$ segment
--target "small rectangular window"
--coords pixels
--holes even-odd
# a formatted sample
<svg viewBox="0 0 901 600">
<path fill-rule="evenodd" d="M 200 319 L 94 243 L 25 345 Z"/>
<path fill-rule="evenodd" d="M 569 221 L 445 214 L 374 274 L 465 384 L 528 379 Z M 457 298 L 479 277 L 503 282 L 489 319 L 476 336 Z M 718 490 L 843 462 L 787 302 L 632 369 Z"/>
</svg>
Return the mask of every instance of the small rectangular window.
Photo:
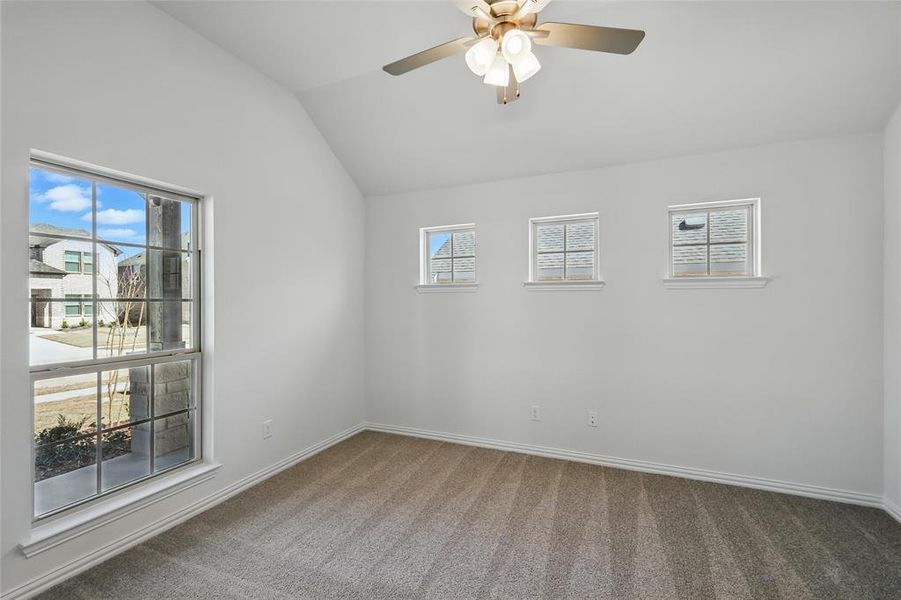
<svg viewBox="0 0 901 600">
<path fill-rule="evenodd" d="M 93 316 L 93 303 L 89 294 L 79 295 L 81 294 L 64 294 L 67 301 L 65 305 L 65 316 Z"/>
<path fill-rule="evenodd" d="M 598 213 L 584 214 L 530 219 L 531 258 L 530 267 L 530 282 L 592 281 L 599 281 L 599 275 L 597 255 L 598 251 Z"/>
<path fill-rule="evenodd" d="M 758 277 L 759 273 L 759 225 L 759 200 L 747 200 L 673 206 L 669 207 L 670 251 L 669 277 L 677 278 Z"/>
<path fill-rule="evenodd" d="M 64 251 L 65 271 L 71 273 L 79 273 L 82 271 L 81 262 L 81 253 L 77 251 Z"/>
<path fill-rule="evenodd" d="M 432 284 L 436 285 L 460 283 L 476 283 L 476 254 L 475 231 L 473 224 L 458 225 L 424 228 L 420 230 L 422 251 L 421 264 L 421 284 L 425 285 Z"/>
<path fill-rule="evenodd" d="M 83 252 L 82 255 L 82 269 L 83 273 L 88 274 L 93 274 L 93 255 L 89 252 Z"/>
<path fill-rule="evenodd" d="M 81 304 L 80 300 L 81 296 L 77 294 L 66 294 L 65 296 L 67 301 L 65 305 L 65 316 L 80 316 L 82 313 Z"/>
</svg>

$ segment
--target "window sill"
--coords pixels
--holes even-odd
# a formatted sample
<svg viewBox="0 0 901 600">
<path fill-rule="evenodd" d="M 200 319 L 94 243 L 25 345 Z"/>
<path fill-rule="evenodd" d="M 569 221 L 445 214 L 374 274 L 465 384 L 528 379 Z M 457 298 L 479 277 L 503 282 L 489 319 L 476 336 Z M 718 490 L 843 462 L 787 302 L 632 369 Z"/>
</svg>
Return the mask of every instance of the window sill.
<svg viewBox="0 0 901 600">
<path fill-rule="evenodd" d="M 605 286 L 605 282 L 601 280 L 593 280 L 589 281 L 572 281 L 540 282 L 524 282 L 523 285 L 526 290 L 535 291 L 595 291 L 600 290 Z"/>
<path fill-rule="evenodd" d="M 450 283 L 446 284 L 421 284 L 416 286 L 416 290 L 420 293 L 427 293 L 442 292 L 446 293 L 463 292 L 476 292 L 479 287 L 479 283 Z"/>
<path fill-rule="evenodd" d="M 200 463 L 174 472 L 170 475 L 151 480 L 147 484 L 100 502 L 90 507 L 33 527 L 29 540 L 18 545 L 23 554 L 29 558 L 78 537 L 83 534 L 128 515 L 140 509 L 160 501 L 168 497 L 212 479 L 221 465 L 217 463 Z"/>
<path fill-rule="evenodd" d="M 739 288 L 762 288 L 766 286 L 771 279 L 768 277 L 711 277 L 709 278 L 664 278 L 663 283 L 664 287 L 668 289 L 694 289 L 707 288 L 716 289 Z"/>
</svg>

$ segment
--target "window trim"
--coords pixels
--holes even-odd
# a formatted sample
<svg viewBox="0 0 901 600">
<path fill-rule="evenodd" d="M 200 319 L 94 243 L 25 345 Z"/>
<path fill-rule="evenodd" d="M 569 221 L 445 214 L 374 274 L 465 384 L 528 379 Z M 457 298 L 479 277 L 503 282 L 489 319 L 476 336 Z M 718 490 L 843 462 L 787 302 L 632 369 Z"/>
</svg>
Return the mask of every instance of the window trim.
<svg viewBox="0 0 901 600">
<path fill-rule="evenodd" d="M 473 292 L 479 289 L 478 276 L 478 239 L 475 222 L 451 225 L 422 227 L 419 230 L 420 256 L 420 266 L 419 283 L 415 286 L 417 291 L 422 293 L 429 292 Z M 469 282 L 459 282 L 431 283 L 430 277 L 429 235 L 436 233 L 447 233 L 452 234 L 472 230 L 474 238 L 474 253 L 472 257 L 475 262 L 475 281 Z"/>
<path fill-rule="evenodd" d="M 529 248 L 528 279 L 522 284 L 526 290 L 541 291 L 564 290 L 582 291 L 601 290 L 606 284 L 600 274 L 600 254 L 599 249 L 600 227 L 599 212 L 594 212 L 541 217 L 533 217 L 529 219 Z M 586 221 L 593 223 L 594 230 L 594 245 L 592 250 L 594 254 L 592 279 L 574 280 L 552 280 L 544 281 L 536 279 L 537 271 L 537 226 L 541 224 L 554 223 L 563 224 Z M 564 248 L 564 265 L 566 252 Z"/>
<path fill-rule="evenodd" d="M 189 360 L 193 367 L 194 414 L 195 428 L 192 443 L 193 459 L 124 483 L 39 515 L 35 513 L 34 459 L 35 445 L 30 439 L 30 461 L 31 483 L 29 490 L 33 532 L 46 524 L 77 519 L 80 514 L 115 502 L 118 496 L 141 498 L 150 490 L 177 486 L 182 474 L 188 474 L 213 465 L 205 454 L 205 402 L 202 386 L 207 359 L 202 351 L 202 268 L 204 261 L 200 203 L 208 198 L 196 191 L 38 150 L 32 149 L 29 167 L 88 179 L 92 181 L 92 213 L 97 212 L 96 187 L 101 182 L 148 194 L 190 203 L 192 246 L 185 250 L 178 247 L 178 252 L 188 255 L 193 265 L 190 284 L 191 318 L 191 345 L 180 349 L 149 351 L 143 354 L 33 365 L 29 361 L 31 430 L 34 426 L 34 384 L 39 380 L 96 372 L 98 376 L 103 371 L 149 365 L 152 374 L 154 365 Z M 44 237 L 93 243 L 94 265 L 97 246 L 106 242 L 98 239 L 96 218 L 92 224 L 91 238 L 51 234 Z M 125 243 L 121 245 L 154 250 L 148 235 L 144 245 Z M 92 272 L 93 299 L 86 295 L 94 304 L 98 303 L 96 278 Z M 91 316 L 95 340 L 98 328 L 95 308 Z M 27 278 L 24 289 L 30 289 Z M 145 221 L 149 228 L 149 214 Z M 171 251 L 175 248 L 158 248 Z"/>
<path fill-rule="evenodd" d="M 760 288 L 766 286 L 770 278 L 762 275 L 761 212 L 761 198 L 750 198 L 671 205 L 666 207 L 667 239 L 667 270 L 663 282 L 666 289 L 730 288 Z M 702 212 L 713 210 L 734 208 L 736 207 L 750 207 L 748 244 L 750 245 L 751 271 L 749 275 L 735 276 L 710 276 L 674 277 L 672 218 L 673 213 Z"/>
</svg>

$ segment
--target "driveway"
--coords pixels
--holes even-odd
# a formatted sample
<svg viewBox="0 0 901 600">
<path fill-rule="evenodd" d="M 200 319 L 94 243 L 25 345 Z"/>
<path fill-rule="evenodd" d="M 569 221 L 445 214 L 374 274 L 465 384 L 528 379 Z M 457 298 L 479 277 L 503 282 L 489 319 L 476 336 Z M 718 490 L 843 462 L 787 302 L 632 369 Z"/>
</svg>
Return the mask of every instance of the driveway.
<svg viewBox="0 0 901 600">
<path fill-rule="evenodd" d="M 38 336 L 56 333 L 56 330 L 49 328 L 39 328 L 31 327 L 30 332 L 30 350 L 31 364 L 36 365 L 92 359 L 92 348 L 81 348 L 71 345 L 44 339 Z"/>
</svg>

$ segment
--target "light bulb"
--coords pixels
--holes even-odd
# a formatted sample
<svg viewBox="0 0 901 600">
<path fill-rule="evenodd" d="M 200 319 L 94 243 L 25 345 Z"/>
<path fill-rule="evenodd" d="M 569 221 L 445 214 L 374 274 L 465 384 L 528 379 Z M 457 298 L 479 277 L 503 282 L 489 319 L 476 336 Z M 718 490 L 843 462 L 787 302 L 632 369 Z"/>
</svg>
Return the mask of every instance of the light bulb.
<svg viewBox="0 0 901 600">
<path fill-rule="evenodd" d="M 528 54 L 513 65 L 513 70 L 516 80 L 521 83 L 527 80 L 540 70 L 541 66 L 536 56 L 532 52 L 528 52 Z"/>
<path fill-rule="evenodd" d="M 486 84 L 502 87 L 506 87 L 509 82 L 509 70 L 508 65 L 504 58 L 501 54 L 496 54 L 494 60 L 486 73 L 483 81 Z"/>
<path fill-rule="evenodd" d="M 504 57 L 510 64 L 514 65 L 531 53 L 531 41 L 529 37 L 519 29 L 511 29 L 504 34 L 501 43 L 501 49 Z"/>
<path fill-rule="evenodd" d="M 484 38 L 467 50 L 465 57 L 466 63 L 473 73 L 480 76 L 485 75 L 492 63 L 497 52 L 498 43 L 491 37 Z"/>
</svg>

